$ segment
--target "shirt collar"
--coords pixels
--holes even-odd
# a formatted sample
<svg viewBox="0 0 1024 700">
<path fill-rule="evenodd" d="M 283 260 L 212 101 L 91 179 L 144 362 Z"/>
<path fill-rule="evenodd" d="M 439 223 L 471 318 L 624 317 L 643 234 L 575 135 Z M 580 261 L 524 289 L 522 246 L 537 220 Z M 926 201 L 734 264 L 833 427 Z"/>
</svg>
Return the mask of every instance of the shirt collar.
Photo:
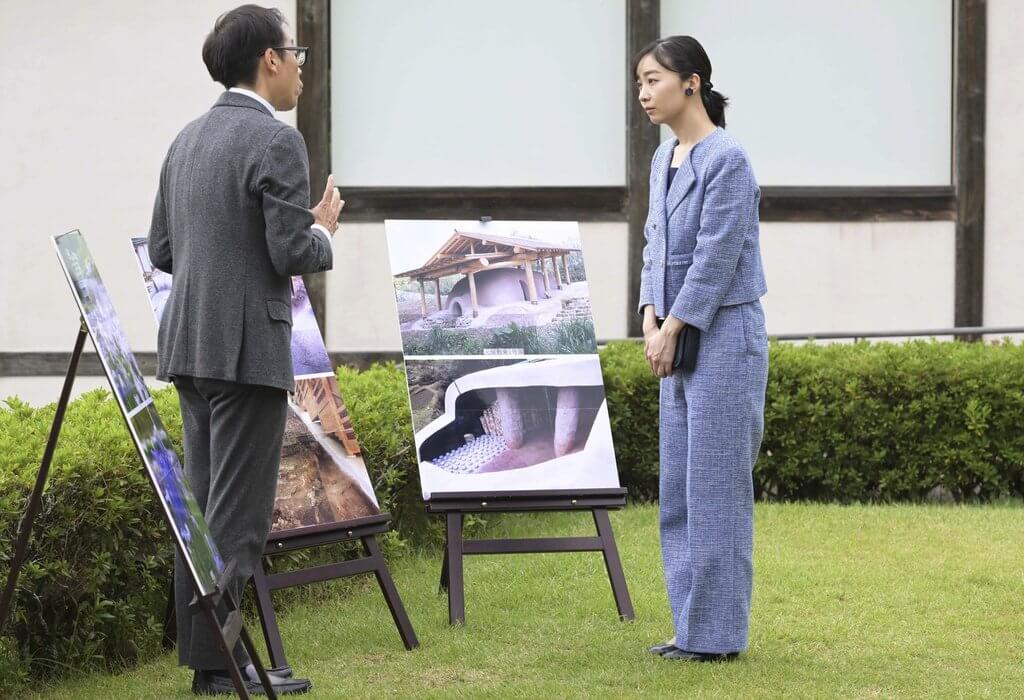
<svg viewBox="0 0 1024 700">
<path fill-rule="evenodd" d="M 229 91 L 247 96 L 257 101 L 268 109 L 273 117 L 276 115 L 276 111 L 272 105 L 264 98 L 255 92 L 244 88 L 236 87 L 230 87 Z"/>
</svg>

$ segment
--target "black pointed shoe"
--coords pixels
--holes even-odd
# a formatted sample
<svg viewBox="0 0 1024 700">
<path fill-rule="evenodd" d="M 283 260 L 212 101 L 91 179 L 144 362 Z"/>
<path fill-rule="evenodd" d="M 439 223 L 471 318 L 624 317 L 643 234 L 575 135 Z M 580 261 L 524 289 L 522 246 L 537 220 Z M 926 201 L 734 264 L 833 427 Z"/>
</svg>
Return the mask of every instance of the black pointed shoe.
<svg viewBox="0 0 1024 700">
<path fill-rule="evenodd" d="M 197 695 L 232 695 L 236 693 L 229 672 L 220 670 L 209 671 L 196 670 L 194 674 L 192 685 L 192 692 Z M 300 694 L 308 692 L 312 686 L 311 682 L 307 679 L 284 678 L 272 674 L 268 674 L 272 687 L 277 695 Z M 249 664 L 240 669 L 248 693 L 252 695 L 266 695 L 265 691 L 253 664 Z"/>
<path fill-rule="evenodd" d="M 677 648 L 661 654 L 662 658 L 669 660 L 679 660 L 699 662 L 721 662 L 734 660 L 740 654 L 737 652 L 725 653 L 709 653 L 693 652 Z"/>
<path fill-rule="evenodd" d="M 662 655 L 666 653 L 678 649 L 675 645 L 675 637 L 673 639 L 661 644 L 656 645 L 649 648 L 649 652 L 656 655 Z"/>
</svg>

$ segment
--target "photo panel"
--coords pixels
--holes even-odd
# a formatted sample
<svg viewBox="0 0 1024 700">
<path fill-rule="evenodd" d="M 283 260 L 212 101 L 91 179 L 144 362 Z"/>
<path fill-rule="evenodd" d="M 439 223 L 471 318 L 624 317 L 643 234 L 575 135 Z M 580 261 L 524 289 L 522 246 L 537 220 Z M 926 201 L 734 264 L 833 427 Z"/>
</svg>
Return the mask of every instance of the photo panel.
<svg viewBox="0 0 1024 700">
<path fill-rule="evenodd" d="M 292 280 L 292 335 L 291 346 L 294 378 L 317 376 L 334 376 L 333 368 L 303 280 L 301 276 L 294 276 Z"/>
<path fill-rule="evenodd" d="M 148 253 L 148 242 L 146 238 L 131 238 L 132 244 L 150 300 L 155 317 L 158 323 L 162 317 L 164 308 L 169 297 L 171 288 L 171 275 L 154 267 Z"/>
<path fill-rule="evenodd" d="M 385 225 L 404 356 L 444 356 L 588 354 L 596 353 L 596 336 L 577 222 L 386 220 Z"/>
<path fill-rule="evenodd" d="M 150 403 L 130 418 L 132 432 L 150 478 L 159 495 L 176 537 L 187 554 L 187 559 L 204 592 L 209 593 L 215 591 L 218 577 L 224 566 L 201 510 L 188 483 L 176 451 L 155 409 L 154 404 Z"/>
<path fill-rule="evenodd" d="M 118 320 L 109 296 L 82 235 L 75 231 L 54 238 L 59 258 L 77 304 L 86 323 L 98 355 L 111 383 L 115 395 L 120 405 L 128 415 L 150 400 L 149 391 Z"/>
<path fill-rule="evenodd" d="M 330 361 L 303 279 L 297 275 L 292 280 L 292 334 L 291 349 L 296 390 L 289 396 L 288 414 L 281 454 L 281 464 L 273 514 L 272 530 L 277 533 L 347 521 L 380 514 L 380 509 L 353 425 Z M 163 307 L 157 303 L 156 295 L 165 287 L 169 290 L 172 277 L 158 270 L 151 271 L 146 238 L 134 238 L 132 242 L 159 325 Z"/>
<path fill-rule="evenodd" d="M 273 516 L 273 532 L 281 532 L 297 528 L 342 522 L 380 514 L 380 508 L 346 407 L 341 397 L 334 375 L 327 377 L 309 377 L 296 380 L 295 392 L 289 399 L 288 415 L 281 455 L 281 464 Z"/>
<path fill-rule="evenodd" d="M 511 359 L 466 358 L 406 360 L 423 498 L 439 492 L 570 490 L 619 487 L 619 483 L 599 358 L 595 354 L 560 357 Z"/>
<path fill-rule="evenodd" d="M 173 536 L 186 563 L 194 575 L 200 594 L 205 596 L 215 592 L 223 564 L 176 454 L 122 331 L 117 316 L 82 235 L 75 231 L 54 237 L 55 247 L 75 300 L 93 340 L 98 355 L 164 512 Z"/>
</svg>

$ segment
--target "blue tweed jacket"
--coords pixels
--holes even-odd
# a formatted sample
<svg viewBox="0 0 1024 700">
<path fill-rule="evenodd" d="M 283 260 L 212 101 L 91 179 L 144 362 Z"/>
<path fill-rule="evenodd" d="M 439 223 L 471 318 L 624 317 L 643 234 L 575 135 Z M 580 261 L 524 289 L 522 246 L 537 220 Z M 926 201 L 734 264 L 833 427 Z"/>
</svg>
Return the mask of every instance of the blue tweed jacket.
<svg viewBox="0 0 1024 700">
<path fill-rule="evenodd" d="M 673 138 L 663 142 L 654 155 L 651 168 L 649 213 L 644 232 L 647 243 L 644 249 L 639 308 L 640 313 L 647 304 L 653 304 L 659 319 L 671 315 L 706 332 L 719 307 L 755 301 L 767 292 L 760 251 L 758 208 L 760 192 L 746 154 L 741 145 L 724 129 L 718 128 L 693 147 L 667 189 L 667 181 L 672 154 L 679 141 Z"/>
</svg>

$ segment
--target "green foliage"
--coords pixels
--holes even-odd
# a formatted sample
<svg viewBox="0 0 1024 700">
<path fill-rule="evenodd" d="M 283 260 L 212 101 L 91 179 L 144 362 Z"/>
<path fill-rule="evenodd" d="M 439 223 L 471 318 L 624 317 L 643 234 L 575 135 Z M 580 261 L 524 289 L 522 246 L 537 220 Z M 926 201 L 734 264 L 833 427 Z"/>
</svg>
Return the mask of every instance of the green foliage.
<svg viewBox="0 0 1024 700">
<path fill-rule="evenodd" d="M 584 265 L 583 256 L 581 252 L 575 251 L 568 254 L 567 259 L 570 277 L 574 282 L 586 279 L 586 275 Z M 565 274 L 564 268 L 562 268 L 562 274 Z"/>
<path fill-rule="evenodd" d="M 488 346 L 493 348 L 522 349 L 525 354 L 543 354 L 548 351 L 536 328 L 520 326 L 513 322 L 496 330 Z"/>
<path fill-rule="evenodd" d="M 27 664 L 20 656 L 14 639 L 9 637 L 0 637 L 0 697 L 16 697 L 15 691 L 21 689 L 28 678 L 28 671 Z"/>
<path fill-rule="evenodd" d="M 979 344 L 914 340 L 905 344 L 871 343 L 819 345 L 771 344 L 764 440 L 753 476 L 758 499 L 852 502 L 922 501 L 937 486 L 959 502 L 986 501 L 1024 493 L 1024 345 L 1009 343 Z M 657 413 L 658 382 L 645 363 L 639 342 L 612 343 L 601 353 L 620 473 L 633 494 L 643 497 L 657 495 Z"/>
<path fill-rule="evenodd" d="M 597 352 L 597 346 L 594 325 L 590 319 L 579 318 L 561 322 L 555 326 L 555 353 L 574 354 L 589 354 Z"/>
<path fill-rule="evenodd" d="M 408 393 L 403 368 L 393 363 L 377 364 L 362 372 L 346 367 L 339 367 L 336 372 L 341 390 L 362 448 L 363 457 L 372 479 L 381 510 L 392 513 L 396 530 L 416 541 L 429 540 L 428 525 L 419 486 L 416 455 L 414 446 Z"/>
<path fill-rule="evenodd" d="M 434 327 L 421 339 L 415 336 L 407 336 L 404 341 L 405 353 L 409 355 L 483 355 L 483 345 L 478 338 L 471 334 L 461 330 L 450 330 Z"/>
<path fill-rule="evenodd" d="M 656 499 L 658 494 L 659 442 L 658 381 L 643 358 L 642 347 L 639 343 L 624 341 L 609 343 L 601 352 L 601 363 L 620 479 L 621 484 L 628 487 L 632 498 L 647 500 Z"/>
<path fill-rule="evenodd" d="M 72 667 L 87 669 L 109 667 L 136 660 L 142 653 L 156 649 L 159 610 L 165 601 L 173 558 L 173 547 L 151 487 L 115 402 L 106 391 L 98 390 L 85 394 L 69 406 L 52 464 L 48 486 L 35 522 L 28 556 L 21 571 L 13 611 L 5 631 L 14 638 L 0 643 L 15 644 L 33 675 L 44 676 Z M 0 574 L 6 580 L 17 530 L 38 470 L 56 406 L 34 409 L 14 398 L 0 406 L 0 548 L 4 559 Z M 175 437 L 180 434 L 180 421 L 167 403 L 176 399 L 165 391 L 157 398 L 160 411 L 170 419 L 166 428 Z"/>
</svg>

